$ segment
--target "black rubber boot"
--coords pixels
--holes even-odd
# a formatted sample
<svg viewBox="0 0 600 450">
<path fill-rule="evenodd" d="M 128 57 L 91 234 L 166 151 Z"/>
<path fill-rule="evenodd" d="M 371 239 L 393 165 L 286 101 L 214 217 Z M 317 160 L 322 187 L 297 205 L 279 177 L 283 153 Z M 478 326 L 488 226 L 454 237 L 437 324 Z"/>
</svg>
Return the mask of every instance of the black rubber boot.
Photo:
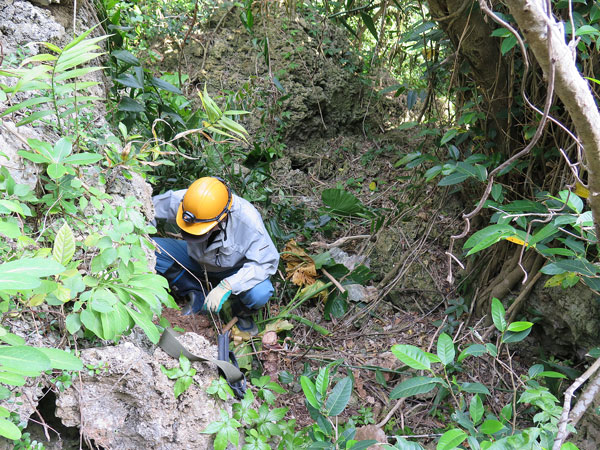
<svg viewBox="0 0 600 450">
<path fill-rule="evenodd" d="M 205 296 L 203 292 L 202 287 L 198 282 L 191 274 L 176 263 L 175 263 L 162 275 L 168 280 L 171 291 L 174 296 L 187 302 L 181 311 L 183 315 L 195 314 L 200 312 L 204 303 Z"/>
<path fill-rule="evenodd" d="M 233 303 L 232 308 L 232 315 L 238 318 L 236 325 L 240 331 L 249 333 L 251 337 L 252 336 L 256 336 L 258 333 L 258 328 L 253 319 L 252 315 L 258 311 L 251 309 L 240 303 L 242 302 L 238 300 Z"/>
</svg>

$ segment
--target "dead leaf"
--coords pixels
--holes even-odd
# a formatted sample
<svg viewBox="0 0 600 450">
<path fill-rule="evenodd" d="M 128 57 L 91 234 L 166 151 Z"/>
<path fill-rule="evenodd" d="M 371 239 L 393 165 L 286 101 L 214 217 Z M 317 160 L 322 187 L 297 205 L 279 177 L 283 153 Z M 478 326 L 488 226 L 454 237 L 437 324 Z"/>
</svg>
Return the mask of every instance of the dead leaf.
<svg viewBox="0 0 600 450">
<path fill-rule="evenodd" d="M 281 258 L 286 262 L 286 277 L 292 281 L 292 283 L 298 286 L 305 286 L 313 284 L 317 277 L 316 267 L 311 257 L 292 239 L 285 246 L 281 254 Z"/>
<path fill-rule="evenodd" d="M 287 320 L 280 319 L 266 325 L 265 328 L 264 332 L 265 334 L 272 331 L 276 333 L 293 329 L 293 324 Z"/>
</svg>

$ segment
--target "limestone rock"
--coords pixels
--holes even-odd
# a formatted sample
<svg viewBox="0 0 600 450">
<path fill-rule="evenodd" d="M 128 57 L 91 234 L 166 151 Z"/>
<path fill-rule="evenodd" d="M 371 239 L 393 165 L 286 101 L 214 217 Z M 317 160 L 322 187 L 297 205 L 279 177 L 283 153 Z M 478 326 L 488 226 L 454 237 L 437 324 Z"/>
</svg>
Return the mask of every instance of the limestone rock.
<svg viewBox="0 0 600 450">
<path fill-rule="evenodd" d="M 176 400 L 173 393 L 174 380 L 170 380 L 160 369 L 161 365 L 171 369 L 179 363 L 157 347 L 152 347 L 153 352 L 148 352 L 128 341 L 116 346 L 86 349 L 81 352 L 83 362 L 97 367 L 96 373 L 82 372 L 81 383 L 76 382 L 74 387 L 58 395 L 57 400 L 56 414 L 66 426 L 78 426 L 85 437 L 94 441 L 97 446 L 114 450 L 135 448 L 171 450 L 212 448 L 212 436 L 200 433 L 210 423 L 220 418 L 219 409 L 230 407 L 208 396 L 205 391 L 217 374 L 216 368 L 209 364 L 196 362 L 192 365 L 197 371 L 193 385 Z M 183 345 L 194 354 L 215 357 L 218 349 L 201 336 L 191 333 L 179 337 Z"/>
<path fill-rule="evenodd" d="M 28 149 L 28 146 L 22 142 L 19 136 L 25 139 L 29 138 L 42 139 L 40 135 L 36 130 L 29 126 L 23 126 L 18 128 L 11 122 L 1 122 L 0 129 L 0 166 L 7 168 L 12 178 L 19 184 L 27 184 L 31 189 L 35 189 L 38 179 L 38 168 L 39 167 L 24 159 L 17 153 L 19 150 Z"/>
<path fill-rule="evenodd" d="M 586 286 L 580 283 L 568 289 L 557 287 L 543 288 L 544 284 L 549 277 L 543 276 L 532 290 L 527 301 L 527 305 L 524 309 L 538 312 L 542 319 L 534 328 L 534 333 L 542 334 L 541 339 L 547 352 L 554 354 L 563 354 L 570 358 L 574 349 L 582 356 L 592 348 L 600 345 L 600 305 L 597 295 Z"/>
</svg>

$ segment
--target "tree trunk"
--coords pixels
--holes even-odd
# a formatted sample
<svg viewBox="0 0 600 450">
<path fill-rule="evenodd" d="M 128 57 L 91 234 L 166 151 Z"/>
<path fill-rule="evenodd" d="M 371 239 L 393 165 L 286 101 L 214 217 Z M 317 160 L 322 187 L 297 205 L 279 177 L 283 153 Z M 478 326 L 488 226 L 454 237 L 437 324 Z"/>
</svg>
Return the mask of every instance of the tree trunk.
<svg viewBox="0 0 600 450">
<path fill-rule="evenodd" d="M 552 63 L 555 71 L 555 91 L 567 110 L 575 127 L 576 132 L 584 149 L 587 162 L 590 202 L 595 224 L 596 234 L 600 238 L 600 114 L 588 83 L 582 76 L 576 67 L 574 55 L 565 42 L 563 28 L 551 17 L 544 12 L 542 2 L 537 0 L 507 0 L 508 6 L 520 29 L 528 42 L 533 53 L 548 80 Z"/>
<path fill-rule="evenodd" d="M 494 139 L 497 149 L 507 155 L 511 154 L 508 147 L 508 117 L 507 113 L 509 95 L 508 70 L 499 48 L 500 40 L 491 36 L 493 28 L 485 21 L 481 10 L 468 0 L 428 0 L 431 14 L 452 42 L 460 55 L 466 59 L 473 70 L 473 77 L 481 90 L 488 107 L 488 128 L 491 124 L 498 132 Z"/>
</svg>

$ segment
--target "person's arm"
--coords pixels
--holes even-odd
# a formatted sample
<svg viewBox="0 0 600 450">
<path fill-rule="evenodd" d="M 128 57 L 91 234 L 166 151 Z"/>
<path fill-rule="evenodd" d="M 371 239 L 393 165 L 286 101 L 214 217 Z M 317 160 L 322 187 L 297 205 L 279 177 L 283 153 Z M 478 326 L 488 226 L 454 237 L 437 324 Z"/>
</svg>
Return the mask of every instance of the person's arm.
<svg viewBox="0 0 600 450">
<path fill-rule="evenodd" d="M 171 190 L 159 195 L 153 197 L 152 199 L 155 210 L 155 218 L 167 220 L 168 222 L 175 223 L 177 212 L 180 204 L 187 190 L 184 189 L 175 191 Z"/>
<path fill-rule="evenodd" d="M 234 295 L 247 291 L 261 282 L 267 279 L 272 275 L 276 273 L 279 260 L 279 254 L 273 243 L 264 229 L 264 234 L 260 234 L 257 239 L 252 242 L 245 255 L 247 260 L 239 270 L 233 275 L 225 279 L 229 284 Z"/>
</svg>

